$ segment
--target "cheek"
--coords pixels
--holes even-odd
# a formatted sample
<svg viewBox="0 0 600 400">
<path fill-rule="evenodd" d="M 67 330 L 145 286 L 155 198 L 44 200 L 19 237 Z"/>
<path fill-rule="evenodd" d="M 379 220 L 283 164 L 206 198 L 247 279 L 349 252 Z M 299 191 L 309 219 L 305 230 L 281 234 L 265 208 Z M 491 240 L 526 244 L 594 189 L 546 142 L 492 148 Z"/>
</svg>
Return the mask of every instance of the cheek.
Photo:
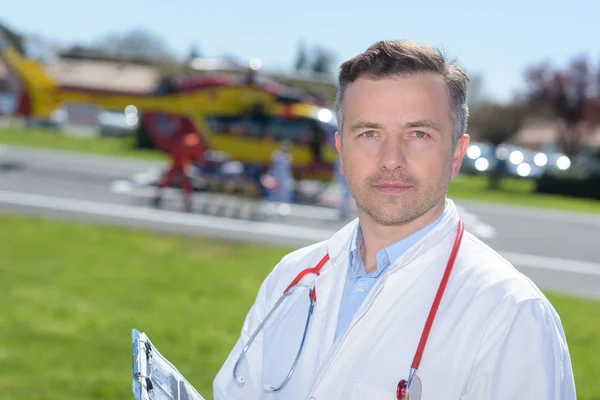
<svg viewBox="0 0 600 400">
<path fill-rule="evenodd" d="M 372 173 L 374 169 L 377 169 L 377 163 L 375 158 L 366 156 L 362 153 L 358 152 L 352 152 L 354 153 L 344 155 L 344 165 L 345 175 L 349 178 L 353 180 L 361 180 L 361 177 L 367 176 Z"/>
<path fill-rule="evenodd" d="M 359 138 L 356 142 L 355 147 L 357 151 L 362 153 L 372 155 L 370 154 L 376 153 L 383 144 L 382 138 Z"/>
<path fill-rule="evenodd" d="M 446 154 L 444 152 L 433 146 L 424 146 L 421 144 L 415 145 L 410 154 L 408 164 L 408 168 L 413 175 L 423 181 L 439 179 L 440 175 L 445 174 L 452 162 L 452 159 Z"/>
<path fill-rule="evenodd" d="M 428 158 L 437 158 L 442 152 L 441 146 L 436 142 L 431 139 L 423 139 L 411 138 L 406 141 L 406 147 L 409 152 L 417 157 Z"/>
</svg>

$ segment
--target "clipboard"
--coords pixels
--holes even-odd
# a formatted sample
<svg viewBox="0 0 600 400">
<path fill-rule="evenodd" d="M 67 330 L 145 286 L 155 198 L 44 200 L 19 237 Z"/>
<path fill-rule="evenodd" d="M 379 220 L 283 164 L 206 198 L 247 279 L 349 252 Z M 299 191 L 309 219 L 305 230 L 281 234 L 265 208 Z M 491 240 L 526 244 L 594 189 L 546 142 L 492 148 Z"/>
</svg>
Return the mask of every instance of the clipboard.
<svg viewBox="0 0 600 400">
<path fill-rule="evenodd" d="M 132 333 L 132 392 L 136 400 L 205 400 L 185 378 L 156 348 L 145 333 L 133 328 Z"/>
</svg>

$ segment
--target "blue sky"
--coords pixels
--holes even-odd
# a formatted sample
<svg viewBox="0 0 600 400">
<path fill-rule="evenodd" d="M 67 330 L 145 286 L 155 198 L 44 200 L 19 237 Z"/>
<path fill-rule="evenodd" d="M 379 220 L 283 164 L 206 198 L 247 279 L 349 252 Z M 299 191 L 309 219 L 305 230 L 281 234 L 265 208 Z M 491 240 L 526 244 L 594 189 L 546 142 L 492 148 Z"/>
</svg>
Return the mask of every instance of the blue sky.
<svg viewBox="0 0 600 400">
<path fill-rule="evenodd" d="M 299 39 L 309 47 L 323 46 L 336 55 L 336 65 L 362 51 L 375 41 L 382 39 L 411 39 L 442 47 L 448 56 L 456 58 L 472 73 L 482 73 L 486 92 L 500 100 L 509 99 L 515 89 L 523 86 L 523 71 L 526 65 L 546 60 L 563 65 L 574 55 L 587 54 L 596 66 L 600 60 L 600 0 L 555 1 L 556 6 L 551 6 L 552 0 L 508 0 L 487 2 L 483 0 L 453 1 L 436 0 L 404 2 L 396 0 L 335 0 L 306 0 L 290 2 L 270 0 L 175 0 L 168 2 L 153 0 L 112 0 L 92 1 L 70 0 L 20 0 L 3 2 L 0 21 L 23 33 L 38 34 L 65 43 L 90 41 L 104 37 L 110 32 L 120 32 L 135 28 L 143 28 L 162 36 L 169 46 L 183 55 L 196 42 L 204 56 L 212 57 L 230 53 L 245 59 L 260 57 L 267 68 L 291 68 Z"/>
</svg>

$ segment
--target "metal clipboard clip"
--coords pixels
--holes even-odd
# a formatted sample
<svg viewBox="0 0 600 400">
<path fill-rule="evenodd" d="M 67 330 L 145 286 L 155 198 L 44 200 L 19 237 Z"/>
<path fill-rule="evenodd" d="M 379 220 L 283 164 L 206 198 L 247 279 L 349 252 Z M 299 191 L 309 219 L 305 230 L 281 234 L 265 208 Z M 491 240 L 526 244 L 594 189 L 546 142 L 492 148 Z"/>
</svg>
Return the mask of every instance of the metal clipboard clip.
<svg viewBox="0 0 600 400">
<path fill-rule="evenodd" d="M 163 357 L 153 345 L 146 334 L 133 328 L 132 333 L 132 389 L 135 400 L 205 400 L 167 359 Z"/>
<path fill-rule="evenodd" d="M 151 346 L 147 337 L 146 334 L 134 329 L 132 331 L 132 373 L 133 375 L 132 388 L 135 399 L 140 400 L 149 400 L 148 390 L 154 388 L 148 375 L 149 359 L 151 355 Z"/>
</svg>

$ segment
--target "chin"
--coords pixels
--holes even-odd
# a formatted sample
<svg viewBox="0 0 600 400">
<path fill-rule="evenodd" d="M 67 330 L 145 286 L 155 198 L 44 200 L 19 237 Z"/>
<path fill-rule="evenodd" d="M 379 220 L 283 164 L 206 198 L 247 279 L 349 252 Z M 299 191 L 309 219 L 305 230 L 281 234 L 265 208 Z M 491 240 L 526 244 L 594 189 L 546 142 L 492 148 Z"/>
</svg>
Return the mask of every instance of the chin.
<svg viewBox="0 0 600 400">
<path fill-rule="evenodd" d="M 370 216 L 374 221 L 381 225 L 388 226 L 399 225 L 404 224 L 413 220 L 419 216 L 401 209 L 395 210 L 397 212 L 390 212 L 389 205 L 381 207 L 369 207 L 363 208 L 364 212 Z"/>
</svg>

